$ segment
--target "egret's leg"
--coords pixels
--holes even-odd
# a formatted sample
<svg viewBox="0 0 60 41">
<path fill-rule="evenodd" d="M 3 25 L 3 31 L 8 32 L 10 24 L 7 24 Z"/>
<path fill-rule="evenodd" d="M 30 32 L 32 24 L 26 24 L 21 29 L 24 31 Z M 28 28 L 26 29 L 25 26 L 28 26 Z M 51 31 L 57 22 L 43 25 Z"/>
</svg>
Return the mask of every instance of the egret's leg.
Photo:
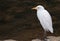
<svg viewBox="0 0 60 41">
<path fill-rule="evenodd" d="M 45 29 L 44 32 L 43 41 L 47 41 L 47 37 Z"/>
</svg>

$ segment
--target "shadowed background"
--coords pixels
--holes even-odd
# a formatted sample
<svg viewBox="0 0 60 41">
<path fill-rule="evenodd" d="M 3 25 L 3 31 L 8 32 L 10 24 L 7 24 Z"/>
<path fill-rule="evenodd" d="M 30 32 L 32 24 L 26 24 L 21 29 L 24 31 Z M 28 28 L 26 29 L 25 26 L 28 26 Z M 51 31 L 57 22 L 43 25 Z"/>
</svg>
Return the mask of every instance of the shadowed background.
<svg viewBox="0 0 60 41">
<path fill-rule="evenodd" d="M 36 15 L 36 11 L 32 10 L 31 8 L 40 4 L 41 5 L 43 5 L 50 13 L 52 17 L 53 24 L 54 32 L 53 34 L 49 33 L 48 34 L 48 35 L 59 36 L 60 36 L 60 0 L 0 0 L 0 39 L 10 39 L 10 38 L 19 40 L 20 41 L 31 41 L 31 39 L 36 38 L 41 38 L 43 35 L 43 30 L 38 20 Z"/>
</svg>

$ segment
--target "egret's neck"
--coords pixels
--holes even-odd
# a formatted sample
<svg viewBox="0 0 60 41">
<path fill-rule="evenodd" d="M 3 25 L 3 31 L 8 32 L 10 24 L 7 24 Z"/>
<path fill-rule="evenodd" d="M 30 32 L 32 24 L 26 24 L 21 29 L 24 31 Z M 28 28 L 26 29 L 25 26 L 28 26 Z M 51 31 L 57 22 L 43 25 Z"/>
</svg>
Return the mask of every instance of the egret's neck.
<svg viewBox="0 0 60 41">
<path fill-rule="evenodd" d="M 37 9 L 37 14 L 42 14 L 42 12 L 46 9 L 43 8 L 41 9 Z"/>
</svg>

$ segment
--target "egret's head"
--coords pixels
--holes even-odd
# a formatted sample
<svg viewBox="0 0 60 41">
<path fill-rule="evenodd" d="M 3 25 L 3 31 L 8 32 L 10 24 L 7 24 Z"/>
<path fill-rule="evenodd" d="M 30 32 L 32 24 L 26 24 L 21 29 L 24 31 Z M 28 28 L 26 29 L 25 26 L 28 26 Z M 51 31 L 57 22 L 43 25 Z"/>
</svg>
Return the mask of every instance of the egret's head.
<svg viewBox="0 0 60 41">
<path fill-rule="evenodd" d="M 32 9 L 39 10 L 40 9 L 41 10 L 45 8 L 41 5 L 39 5 L 37 6 L 32 8 Z"/>
</svg>

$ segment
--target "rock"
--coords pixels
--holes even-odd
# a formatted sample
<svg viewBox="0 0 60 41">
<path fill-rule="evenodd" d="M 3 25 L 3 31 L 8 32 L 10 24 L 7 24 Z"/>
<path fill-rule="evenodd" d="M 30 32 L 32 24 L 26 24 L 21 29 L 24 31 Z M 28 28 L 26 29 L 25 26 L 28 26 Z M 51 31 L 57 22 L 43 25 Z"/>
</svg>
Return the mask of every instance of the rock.
<svg viewBox="0 0 60 41">
<path fill-rule="evenodd" d="M 47 41 L 60 41 L 60 36 L 57 37 L 53 36 L 48 36 L 48 37 Z M 43 41 L 39 39 L 38 39 L 34 39 L 31 41 Z"/>
<path fill-rule="evenodd" d="M 6 41 L 15 41 L 17 40 L 9 39 L 7 40 L 3 40 Z"/>
<path fill-rule="evenodd" d="M 47 37 L 51 40 L 49 41 L 60 41 L 60 37 L 50 36 Z"/>
<path fill-rule="evenodd" d="M 34 39 L 31 41 L 42 41 L 39 39 Z"/>
</svg>

